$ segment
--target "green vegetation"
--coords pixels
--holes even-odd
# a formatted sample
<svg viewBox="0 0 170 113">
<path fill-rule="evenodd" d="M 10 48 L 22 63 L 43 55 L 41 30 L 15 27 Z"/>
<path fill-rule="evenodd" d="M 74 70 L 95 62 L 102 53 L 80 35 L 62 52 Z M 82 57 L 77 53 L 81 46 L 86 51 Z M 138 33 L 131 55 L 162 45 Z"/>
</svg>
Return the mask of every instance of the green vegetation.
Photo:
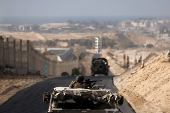
<svg viewBox="0 0 170 113">
<path fill-rule="evenodd" d="M 81 60 L 81 56 L 79 56 L 79 60 Z"/>
<path fill-rule="evenodd" d="M 72 71 L 72 75 L 77 75 L 75 76 L 79 75 L 79 68 L 73 68 Z"/>
<path fill-rule="evenodd" d="M 46 45 L 48 45 L 48 47 L 53 47 L 57 46 L 55 42 L 56 41 L 48 40 L 47 40 L 43 43 Z"/>
</svg>

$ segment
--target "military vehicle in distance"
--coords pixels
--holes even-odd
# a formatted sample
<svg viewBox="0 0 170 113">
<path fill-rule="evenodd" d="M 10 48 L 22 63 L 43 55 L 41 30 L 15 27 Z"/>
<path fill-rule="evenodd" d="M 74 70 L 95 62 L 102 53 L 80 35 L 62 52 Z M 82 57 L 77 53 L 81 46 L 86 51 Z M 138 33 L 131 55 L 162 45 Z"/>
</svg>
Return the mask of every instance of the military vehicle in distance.
<svg viewBox="0 0 170 113">
<path fill-rule="evenodd" d="M 44 92 L 43 97 L 43 102 L 45 103 L 49 103 L 48 113 L 78 113 L 82 112 L 89 113 L 121 113 L 121 111 L 117 108 L 117 104 L 122 105 L 124 100 L 123 96 L 120 95 L 112 92 L 110 89 L 105 89 L 105 87 L 104 85 L 98 86 L 100 85 L 94 85 L 93 87 L 89 87 L 89 89 L 78 88 L 60 87 L 55 87 L 52 93 L 50 95 L 48 92 Z"/>
<path fill-rule="evenodd" d="M 105 74 L 103 75 L 108 76 L 109 69 L 110 65 L 109 67 L 108 62 L 106 58 L 94 58 L 92 59 L 91 72 L 91 76 L 95 76 L 95 74 Z"/>
</svg>

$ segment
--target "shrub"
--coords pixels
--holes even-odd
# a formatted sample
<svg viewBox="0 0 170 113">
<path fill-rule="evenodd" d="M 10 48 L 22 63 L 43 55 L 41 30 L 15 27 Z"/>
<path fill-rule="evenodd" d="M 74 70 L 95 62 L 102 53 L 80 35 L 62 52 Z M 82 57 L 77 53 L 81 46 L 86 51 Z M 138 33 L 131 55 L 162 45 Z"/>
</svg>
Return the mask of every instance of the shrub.
<svg viewBox="0 0 170 113">
<path fill-rule="evenodd" d="M 72 71 L 72 75 L 79 75 L 79 68 L 73 68 Z"/>
</svg>

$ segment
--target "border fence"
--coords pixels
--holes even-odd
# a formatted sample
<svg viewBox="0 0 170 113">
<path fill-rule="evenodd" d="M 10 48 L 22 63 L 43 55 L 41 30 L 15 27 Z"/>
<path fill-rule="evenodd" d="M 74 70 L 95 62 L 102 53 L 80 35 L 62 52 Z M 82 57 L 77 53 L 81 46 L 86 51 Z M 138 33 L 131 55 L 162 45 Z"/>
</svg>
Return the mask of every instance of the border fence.
<svg viewBox="0 0 170 113">
<path fill-rule="evenodd" d="M 71 75 L 73 67 L 74 68 L 78 68 L 78 59 L 73 61 L 65 61 L 59 62 L 53 61 L 47 58 L 37 50 L 36 51 L 29 40 L 21 40 L 8 38 L 1 36 L 0 37 L 0 67 L 3 68 L 9 68 L 14 70 L 15 72 L 16 73 L 21 74 L 25 73 L 26 74 L 33 73 L 37 73 L 43 75 L 47 74 L 46 73 L 46 63 L 47 65 L 47 69 L 48 75 L 61 76 L 61 73 L 66 72 L 70 75 Z"/>
</svg>

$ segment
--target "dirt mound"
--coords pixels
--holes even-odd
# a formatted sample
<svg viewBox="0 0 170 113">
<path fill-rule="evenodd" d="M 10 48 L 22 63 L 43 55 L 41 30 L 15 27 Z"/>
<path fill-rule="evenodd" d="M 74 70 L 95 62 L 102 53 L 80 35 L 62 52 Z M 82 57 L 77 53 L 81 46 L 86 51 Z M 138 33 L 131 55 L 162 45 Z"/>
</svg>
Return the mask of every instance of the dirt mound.
<svg viewBox="0 0 170 113">
<path fill-rule="evenodd" d="M 147 57 L 145 63 L 144 68 L 140 68 L 140 65 L 137 69 L 129 70 L 128 74 L 127 72 L 118 77 L 114 78 L 114 83 L 117 87 L 119 89 L 119 93 L 123 95 L 129 102 L 135 110 L 138 113 L 169 113 L 170 111 L 170 94 L 170 61 L 169 63 L 170 58 L 165 56 L 164 54 L 156 57 L 153 53 L 150 57 Z"/>
<path fill-rule="evenodd" d="M 67 47 L 68 45 L 68 43 L 66 42 L 59 41 L 61 42 L 57 42 L 57 46 L 63 47 Z"/>
<path fill-rule="evenodd" d="M 146 42 L 150 43 L 154 45 L 165 47 L 168 45 L 166 44 L 151 37 L 147 36 L 140 35 L 134 34 L 122 34 L 134 43 L 134 44 L 138 45 L 142 45 L 146 43 Z"/>
</svg>

